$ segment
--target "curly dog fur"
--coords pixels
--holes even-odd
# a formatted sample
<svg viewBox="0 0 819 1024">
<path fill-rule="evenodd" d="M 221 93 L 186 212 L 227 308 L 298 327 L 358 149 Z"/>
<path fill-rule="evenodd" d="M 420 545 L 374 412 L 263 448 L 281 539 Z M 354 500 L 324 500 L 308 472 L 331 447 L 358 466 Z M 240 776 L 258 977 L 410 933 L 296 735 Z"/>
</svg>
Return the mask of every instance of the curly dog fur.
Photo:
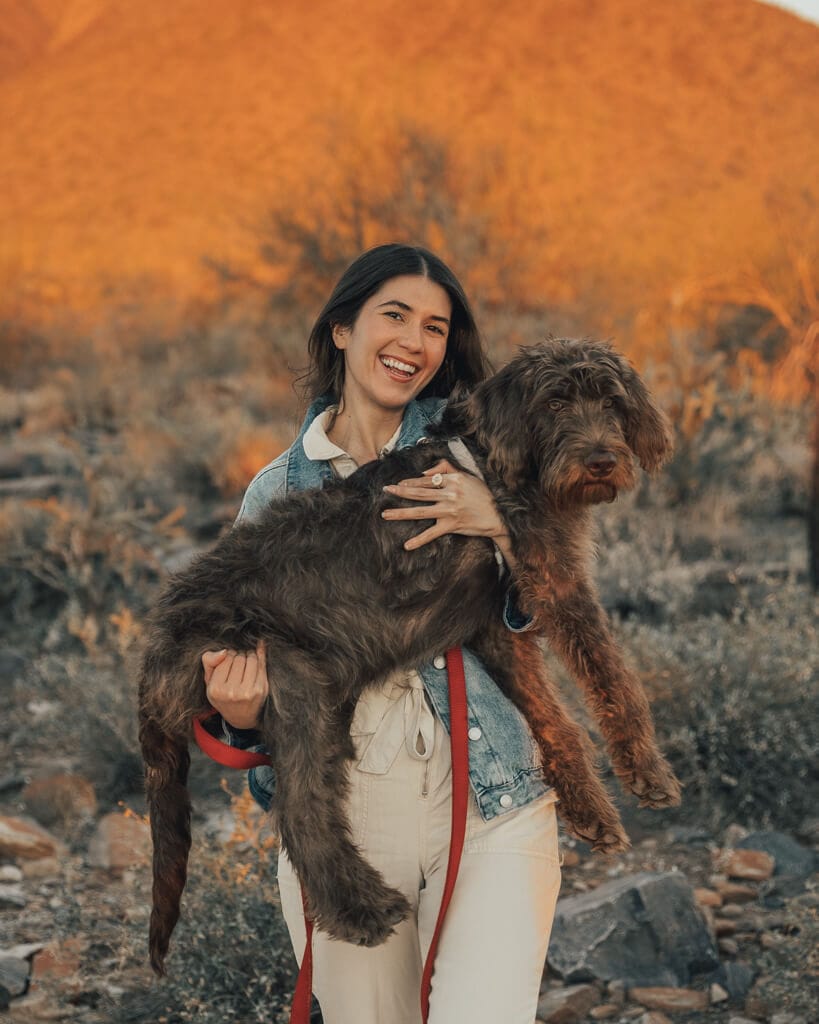
<svg viewBox="0 0 819 1024">
<path fill-rule="evenodd" d="M 240 523 L 194 564 L 170 579 L 156 606 L 140 675 L 140 729 L 154 848 L 154 881 L 150 936 L 151 963 L 161 974 L 185 883 L 190 839 L 190 802 L 186 784 L 192 718 L 207 709 L 201 654 L 221 646 L 250 651 L 265 641 L 270 689 L 260 728 L 277 776 L 276 814 L 279 833 L 303 887 L 315 925 L 337 939 L 371 945 L 384 941 L 410 908 L 354 846 L 345 814 L 347 761 L 353 754 L 348 728 L 358 696 L 392 671 L 427 662 L 438 652 L 463 643 L 477 652 L 498 684 L 525 714 L 542 752 L 545 776 L 559 796 L 559 809 L 567 829 L 606 853 L 629 845 L 618 815 L 597 773 L 589 737 L 568 715 L 545 671 L 537 637 L 546 637 L 583 689 L 621 783 L 648 807 L 679 803 L 680 786 L 658 749 L 645 692 L 613 639 L 589 576 L 591 507 L 636 484 L 636 462 L 652 473 L 671 455 L 670 427 L 631 365 L 607 345 L 590 341 L 553 340 L 521 351 L 503 370 L 468 394 L 452 397 L 431 440 L 397 451 L 318 491 L 295 493 L 271 504 L 257 522 Z M 521 605 L 535 615 L 535 630 L 513 635 L 500 624 L 505 584 L 499 581 L 492 545 L 485 539 L 450 534 L 408 553 L 402 543 L 419 530 L 419 522 L 384 522 L 380 511 L 401 501 L 383 492 L 383 485 L 418 475 L 441 458 L 453 459 L 445 439 L 457 436 L 468 445 L 511 535 Z"/>
</svg>

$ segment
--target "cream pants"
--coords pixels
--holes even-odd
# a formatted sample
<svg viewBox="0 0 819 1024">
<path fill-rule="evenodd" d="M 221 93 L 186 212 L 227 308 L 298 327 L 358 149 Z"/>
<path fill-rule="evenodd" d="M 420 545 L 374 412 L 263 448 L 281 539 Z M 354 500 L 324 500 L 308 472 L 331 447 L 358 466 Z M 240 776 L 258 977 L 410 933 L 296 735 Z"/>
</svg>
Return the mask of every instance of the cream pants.
<svg viewBox="0 0 819 1024">
<path fill-rule="evenodd" d="M 451 769 L 449 736 L 432 713 L 415 674 L 401 684 L 389 683 L 373 694 L 367 694 L 351 730 L 360 760 L 350 768 L 349 817 L 354 839 L 369 862 L 381 870 L 387 881 L 407 895 L 414 912 L 382 946 L 368 948 L 330 939 L 316 930 L 313 939 L 313 986 L 326 1024 L 420 1024 L 421 973 L 435 925 L 445 880 L 451 825 Z M 466 837 L 459 874 L 440 939 L 431 985 L 429 1024 L 533 1024 L 560 879 L 554 796 L 550 793 L 527 805 L 484 823 L 472 793 L 468 809 Z M 278 877 L 282 909 L 299 964 L 306 945 L 300 886 L 284 851 L 279 856 Z"/>
</svg>

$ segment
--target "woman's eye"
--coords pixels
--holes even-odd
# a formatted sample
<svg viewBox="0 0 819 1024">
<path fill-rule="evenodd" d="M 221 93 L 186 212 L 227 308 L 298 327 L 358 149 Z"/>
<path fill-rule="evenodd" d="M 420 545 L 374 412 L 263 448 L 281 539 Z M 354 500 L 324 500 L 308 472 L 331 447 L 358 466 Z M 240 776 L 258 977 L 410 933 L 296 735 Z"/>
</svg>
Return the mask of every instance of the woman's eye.
<svg viewBox="0 0 819 1024">
<path fill-rule="evenodd" d="M 554 411 L 560 411 L 563 407 L 563 402 L 556 400 L 551 400 L 549 403 L 549 408 Z"/>
<path fill-rule="evenodd" d="M 385 316 L 398 320 L 402 320 L 402 315 L 399 311 L 392 310 L 385 311 Z"/>
<path fill-rule="evenodd" d="M 443 328 L 436 324 L 428 325 L 428 329 L 440 336 L 445 336 L 445 332 L 444 332 Z"/>
</svg>

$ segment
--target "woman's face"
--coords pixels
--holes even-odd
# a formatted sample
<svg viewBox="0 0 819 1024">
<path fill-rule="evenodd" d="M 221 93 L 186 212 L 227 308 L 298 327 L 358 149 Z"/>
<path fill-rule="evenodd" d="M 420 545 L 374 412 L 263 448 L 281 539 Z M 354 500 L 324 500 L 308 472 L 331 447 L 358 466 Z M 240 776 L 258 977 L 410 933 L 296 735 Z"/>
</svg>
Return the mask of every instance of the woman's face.
<svg viewBox="0 0 819 1024">
<path fill-rule="evenodd" d="M 389 279 L 364 303 L 351 329 L 336 325 L 333 329 L 334 344 L 344 353 L 345 369 L 343 400 L 346 409 L 364 404 L 379 411 L 400 411 L 425 388 L 438 371 L 444 359 L 451 320 L 451 301 L 444 288 L 423 276 L 403 275 Z"/>
</svg>

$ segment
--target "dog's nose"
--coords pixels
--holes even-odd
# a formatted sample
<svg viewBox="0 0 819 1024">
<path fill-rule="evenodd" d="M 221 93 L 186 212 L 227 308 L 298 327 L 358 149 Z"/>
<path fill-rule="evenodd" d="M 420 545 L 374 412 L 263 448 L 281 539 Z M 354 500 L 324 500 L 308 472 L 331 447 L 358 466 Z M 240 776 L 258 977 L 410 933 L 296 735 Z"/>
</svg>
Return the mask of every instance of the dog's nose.
<svg viewBox="0 0 819 1024">
<path fill-rule="evenodd" d="M 591 474 L 596 477 L 604 478 L 611 474 L 617 463 L 616 456 L 611 452 L 600 450 L 595 450 L 588 455 L 584 460 L 584 464 Z"/>
</svg>

